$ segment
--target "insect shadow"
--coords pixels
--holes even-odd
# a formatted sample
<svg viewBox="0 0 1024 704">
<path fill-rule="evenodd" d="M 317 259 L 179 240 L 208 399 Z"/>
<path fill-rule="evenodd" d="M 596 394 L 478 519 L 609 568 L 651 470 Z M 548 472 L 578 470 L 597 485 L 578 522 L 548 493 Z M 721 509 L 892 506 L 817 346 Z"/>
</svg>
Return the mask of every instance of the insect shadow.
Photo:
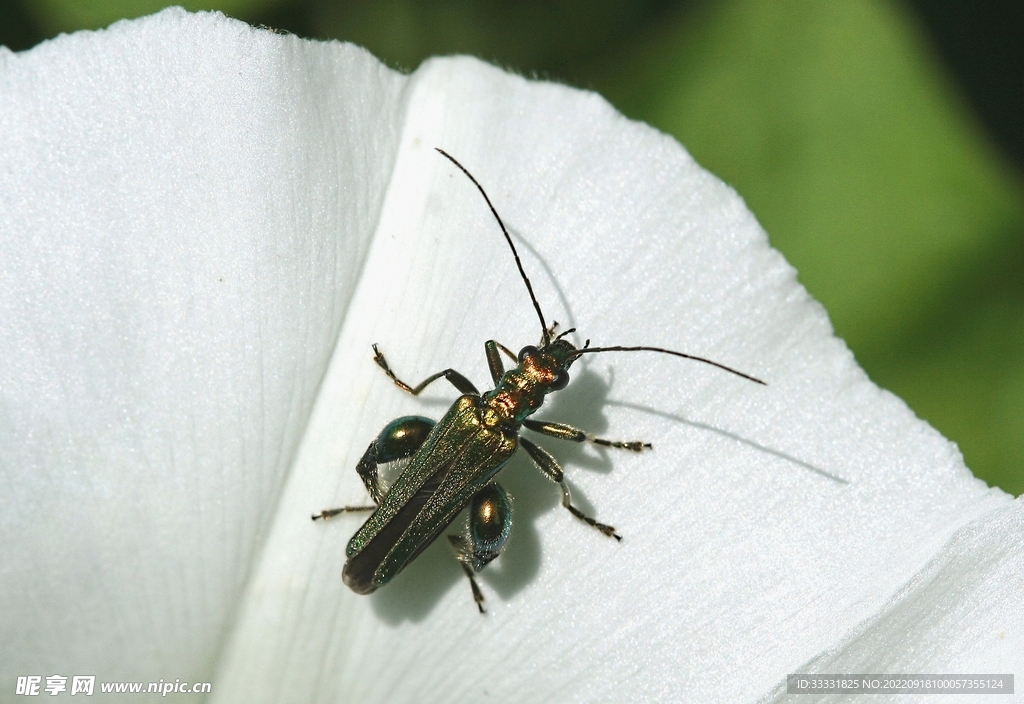
<svg viewBox="0 0 1024 704">
<path fill-rule="evenodd" d="M 560 493 L 557 486 L 543 476 L 530 462 L 524 450 L 516 453 L 500 475 L 500 481 L 512 497 L 515 527 L 503 552 L 479 577 L 502 601 L 507 601 L 531 582 L 539 572 L 541 561 L 541 546 L 536 521 L 540 516 L 560 508 Z M 426 617 L 451 588 L 463 589 L 465 578 L 446 540 L 437 540 L 385 588 L 370 595 L 372 608 L 381 620 L 393 626 L 406 621 L 418 622 Z M 570 385 L 544 408 L 543 419 L 565 422 L 597 434 L 606 433 L 609 425 L 604 413 L 611 386 L 610 380 L 585 367 L 579 367 Z M 573 478 L 579 479 L 582 470 L 604 474 L 612 472 L 616 460 L 628 459 L 628 455 L 592 445 L 550 440 L 545 442 Z M 586 512 L 596 512 L 577 482 L 569 478 L 575 503 Z M 445 532 L 458 532 L 466 519 L 464 511 Z M 594 542 L 610 549 L 618 548 L 595 535 Z M 565 515 L 567 525 L 575 519 Z M 611 509 L 601 506 L 606 514 Z"/>
<path fill-rule="evenodd" d="M 840 484 L 850 484 L 849 480 L 782 451 L 759 443 L 730 431 L 675 414 L 666 412 L 649 406 L 623 401 L 606 399 L 605 405 L 609 407 L 619 407 L 626 408 L 658 417 L 702 431 L 710 432 L 755 450 L 778 458 Z"/>
</svg>

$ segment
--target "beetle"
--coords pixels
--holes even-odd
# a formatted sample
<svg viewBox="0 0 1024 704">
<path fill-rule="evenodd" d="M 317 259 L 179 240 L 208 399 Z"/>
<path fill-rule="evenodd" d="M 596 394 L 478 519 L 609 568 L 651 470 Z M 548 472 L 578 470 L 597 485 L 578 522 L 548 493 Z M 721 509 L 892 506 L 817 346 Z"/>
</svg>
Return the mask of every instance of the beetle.
<svg viewBox="0 0 1024 704">
<path fill-rule="evenodd" d="M 521 446 L 536 467 L 561 489 L 562 505 L 575 517 L 609 537 L 622 540 L 615 528 L 581 512 L 574 504 L 560 465 L 548 451 L 519 433 L 523 428 L 554 438 L 640 452 L 652 445 L 639 441 L 611 441 L 565 424 L 532 419 L 548 394 L 566 388 L 571 365 L 584 354 L 618 351 L 650 351 L 702 362 L 762 385 L 766 382 L 708 359 L 658 347 L 627 346 L 577 347 L 566 338 L 574 329 L 555 335 L 557 323 L 548 325 L 511 237 L 483 187 L 468 170 L 446 151 L 435 149 L 462 171 L 479 190 L 505 237 L 542 327 L 540 344 L 524 346 L 517 354 L 493 339 L 485 342 L 485 353 L 494 388 L 482 394 L 465 376 L 450 368 L 431 375 L 413 387 L 398 378 L 375 343 L 374 361 L 399 388 L 416 397 L 434 381 L 444 378 L 462 394 L 438 422 L 421 416 L 405 416 L 388 423 L 367 449 L 355 468 L 375 505 L 327 509 L 311 518 L 326 520 L 345 511 L 374 511 L 348 543 L 342 581 L 358 594 L 368 594 L 391 581 L 450 525 L 462 510 L 469 506 L 469 518 L 463 533 L 447 536 L 470 585 L 479 613 L 485 613 L 484 597 L 474 576 L 501 553 L 512 526 L 511 499 L 494 479 Z M 395 461 L 405 466 L 390 486 L 386 486 L 378 470 Z M 502 358 L 503 353 L 516 362 L 506 371 Z"/>
</svg>

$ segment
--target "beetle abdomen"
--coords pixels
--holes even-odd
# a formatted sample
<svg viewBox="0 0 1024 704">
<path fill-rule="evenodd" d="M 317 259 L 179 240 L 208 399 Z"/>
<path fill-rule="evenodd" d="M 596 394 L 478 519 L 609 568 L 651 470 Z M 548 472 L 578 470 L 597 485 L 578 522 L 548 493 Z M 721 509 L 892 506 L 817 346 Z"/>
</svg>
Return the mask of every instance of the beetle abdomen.
<svg viewBox="0 0 1024 704">
<path fill-rule="evenodd" d="M 382 585 L 374 580 L 374 574 L 426 502 L 437 488 L 445 472 L 441 471 L 429 479 L 418 491 L 361 551 L 346 562 L 342 575 L 344 583 L 358 594 L 370 594 Z M 409 562 L 430 542 L 425 542 L 418 552 L 408 557 Z M 447 525 L 440 525 L 437 530 L 438 534 Z"/>
<path fill-rule="evenodd" d="M 517 447 L 516 435 L 507 435 L 500 429 L 485 426 L 481 419 L 482 402 L 479 396 L 465 394 L 434 427 L 427 439 L 385 497 L 380 506 L 349 543 L 349 559 L 343 571 L 344 583 L 359 594 L 368 594 L 388 582 L 425 549 L 449 525 L 477 491 L 487 484 L 508 460 Z"/>
</svg>

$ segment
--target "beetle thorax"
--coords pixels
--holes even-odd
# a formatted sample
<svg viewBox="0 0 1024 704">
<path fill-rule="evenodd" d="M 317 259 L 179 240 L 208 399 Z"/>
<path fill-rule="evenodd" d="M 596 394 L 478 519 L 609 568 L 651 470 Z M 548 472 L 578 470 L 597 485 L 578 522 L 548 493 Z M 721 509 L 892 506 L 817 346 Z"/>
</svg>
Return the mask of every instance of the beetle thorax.
<svg viewBox="0 0 1024 704">
<path fill-rule="evenodd" d="M 533 414 L 541 406 L 545 394 L 541 387 L 520 376 L 512 376 L 512 372 L 506 372 L 497 388 L 483 396 L 488 407 L 483 416 L 485 425 L 496 426 L 519 427 L 524 419 Z"/>
<path fill-rule="evenodd" d="M 567 380 L 566 366 L 543 349 L 528 346 L 520 352 L 518 365 L 504 373 L 494 390 L 483 395 L 489 411 L 484 413 L 484 422 L 488 425 L 501 425 L 518 428 L 526 418 L 533 414 L 542 404 L 547 394 L 564 387 Z"/>
</svg>

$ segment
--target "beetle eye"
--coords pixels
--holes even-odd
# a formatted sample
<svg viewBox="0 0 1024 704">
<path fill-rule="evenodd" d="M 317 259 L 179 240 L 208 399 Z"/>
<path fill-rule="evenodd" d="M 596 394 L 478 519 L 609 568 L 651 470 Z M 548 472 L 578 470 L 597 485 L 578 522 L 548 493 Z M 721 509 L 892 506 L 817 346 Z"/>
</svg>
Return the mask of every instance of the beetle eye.
<svg viewBox="0 0 1024 704">
<path fill-rule="evenodd" d="M 553 390 L 560 390 L 565 388 L 569 381 L 569 374 L 564 370 L 559 370 L 550 385 Z"/>
<path fill-rule="evenodd" d="M 529 356 L 534 356 L 538 352 L 538 348 L 534 346 L 526 346 L 519 351 L 518 358 L 518 362 L 521 363 Z"/>
</svg>

